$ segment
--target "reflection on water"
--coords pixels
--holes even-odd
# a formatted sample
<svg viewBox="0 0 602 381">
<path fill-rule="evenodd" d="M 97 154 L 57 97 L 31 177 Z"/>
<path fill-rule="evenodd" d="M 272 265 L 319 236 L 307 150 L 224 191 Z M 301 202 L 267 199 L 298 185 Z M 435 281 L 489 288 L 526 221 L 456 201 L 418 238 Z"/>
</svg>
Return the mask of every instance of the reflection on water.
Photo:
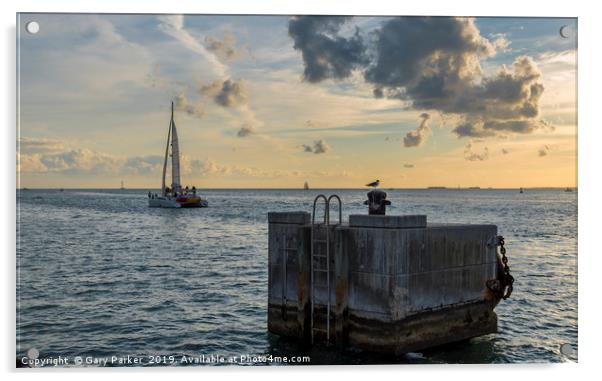
<svg viewBox="0 0 602 381">
<path fill-rule="evenodd" d="M 498 304 L 499 333 L 403 356 L 388 356 L 351 352 L 340 353 L 330 348 L 308 348 L 267 332 L 267 211 L 310 210 L 316 190 L 209 190 L 202 193 L 210 202 L 210 208 L 176 210 L 147 208 L 146 190 L 31 190 L 18 192 L 19 222 L 17 229 L 18 248 L 17 355 L 34 346 L 41 356 L 182 355 L 310 355 L 314 364 L 443 363 L 556 362 L 568 359 L 559 349 L 564 344 L 577 345 L 577 195 L 559 190 L 526 190 L 523 195 L 514 190 L 391 190 L 387 191 L 393 204 L 387 214 L 427 214 L 430 222 L 494 223 L 505 237 L 511 270 L 516 280 L 513 297 Z M 342 197 L 344 220 L 351 213 L 365 213 L 364 190 L 329 191 Z"/>
</svg>

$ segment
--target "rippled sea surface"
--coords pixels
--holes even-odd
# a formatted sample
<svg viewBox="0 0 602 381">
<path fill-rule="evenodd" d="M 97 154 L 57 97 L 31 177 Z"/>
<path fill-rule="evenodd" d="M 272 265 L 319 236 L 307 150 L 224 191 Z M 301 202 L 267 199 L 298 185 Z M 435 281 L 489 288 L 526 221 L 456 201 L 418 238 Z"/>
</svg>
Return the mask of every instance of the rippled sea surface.
<svg viewBox="0 0 602 381">
<path fill-rule="evenodd" d="M 512 297 L 497 306 L 499 333 L 404 356 L 390 356 L 301 347 L 295 342 L 267 333 L 267 211 L 301 210 L 310 212 L 314 196 L 320 193 L 339 194 L 343 201 L 343 214 L 365 213 L 365 190 L 207 190 L 202 192 L 211 207 L 199 209 L 161 209 L 147 207 L 146 190 L 18 190 L 17 263 L 17 356 L 22 356 L 29 348 L 37 348 L 40 358 L 57 357 L 167 356 L 167 364 L 159 359 L 160 365 L 182 365 L 181 356 L 222 356 L 226 358 L 244 355 L 309 356 L 313 364 L 554 362 L 576 359 L 576 354 L 565 355 L 559 351 L 562 344 L 569 344 L 577 350 L 577 194 L 556 190 L 527 190 L 522 195 L 516 190 L 387 190 L 392 204 L 387 214 L 427 214 L 429 222 L 493 223 L 505 238 L 511 270 L 516 280 Z"/>
</svg>

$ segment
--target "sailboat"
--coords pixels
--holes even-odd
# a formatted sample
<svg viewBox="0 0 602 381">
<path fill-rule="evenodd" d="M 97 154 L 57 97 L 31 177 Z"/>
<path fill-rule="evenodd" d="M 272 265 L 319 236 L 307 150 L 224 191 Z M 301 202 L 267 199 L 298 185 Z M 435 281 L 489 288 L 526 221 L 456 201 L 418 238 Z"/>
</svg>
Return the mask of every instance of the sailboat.
<svg viewBox="0 0 602 381">
<path fill-rule="evenodd" d="M 172 100 L 171 109 L 171 119 L 169 125 L 162 177 L 161 196 L 149 192 L 148 197 L 149 207 L 179 208 L 188 207 L 207 207 L 209 203 L 198 195 L 194 186 L 190 189 L 187 187 L 183 188 L 180 179 L 180 159 L 178 137 L 176 127 L 174 120 L 174 105 Z M 171 168 L 172 180 L 171 187 L 166 187 L 166 178 L 168 159 L 171 155 Z"/>
<path fill-rule="evenodd" d="M 309 190 L 309 186 L 307 181 L 305 181 L 304 186 L 304 190 Z"/>
<path fill-rule="evenodd" d="M 120 190 L 121 188 L 121 190 L 125 190 L 124 183 L 122 179 L 121 184 Z"/>
</svg>

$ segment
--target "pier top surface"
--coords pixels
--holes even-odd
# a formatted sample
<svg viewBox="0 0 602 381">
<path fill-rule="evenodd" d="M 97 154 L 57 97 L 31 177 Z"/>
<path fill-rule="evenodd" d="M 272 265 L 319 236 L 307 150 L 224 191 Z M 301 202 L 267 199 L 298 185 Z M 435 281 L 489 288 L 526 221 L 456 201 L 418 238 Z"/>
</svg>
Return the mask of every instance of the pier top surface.
<svg viewBox="0 0 602 381">
<path fill-rule="evenodd" d="M 289 212 L 268 212 L 268 223 L 291 224 L 299 224 L 303 225 L 311 223 L 311 217 L 310 213 L 302 211 L 293 211 Z"/>
</svg>

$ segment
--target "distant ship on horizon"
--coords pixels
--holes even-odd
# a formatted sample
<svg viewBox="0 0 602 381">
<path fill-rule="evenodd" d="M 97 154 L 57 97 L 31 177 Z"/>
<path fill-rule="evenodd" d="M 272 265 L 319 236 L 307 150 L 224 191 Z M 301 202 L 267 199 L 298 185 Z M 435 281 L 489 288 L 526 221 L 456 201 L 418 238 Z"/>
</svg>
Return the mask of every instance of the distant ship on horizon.
<svg viewBox="0 0 602 381">
<path fill-rule="evenodd" d="M 307 181 L 305 181 L 304 186 L 304 190 L 309 190 L 309 186 Z"/>
<path fill-rule="evenodd" d="M 430 186 L 428 187 L 426 188 L 428 189 L 448 189 L 444 186 Z"/>
</svg>

